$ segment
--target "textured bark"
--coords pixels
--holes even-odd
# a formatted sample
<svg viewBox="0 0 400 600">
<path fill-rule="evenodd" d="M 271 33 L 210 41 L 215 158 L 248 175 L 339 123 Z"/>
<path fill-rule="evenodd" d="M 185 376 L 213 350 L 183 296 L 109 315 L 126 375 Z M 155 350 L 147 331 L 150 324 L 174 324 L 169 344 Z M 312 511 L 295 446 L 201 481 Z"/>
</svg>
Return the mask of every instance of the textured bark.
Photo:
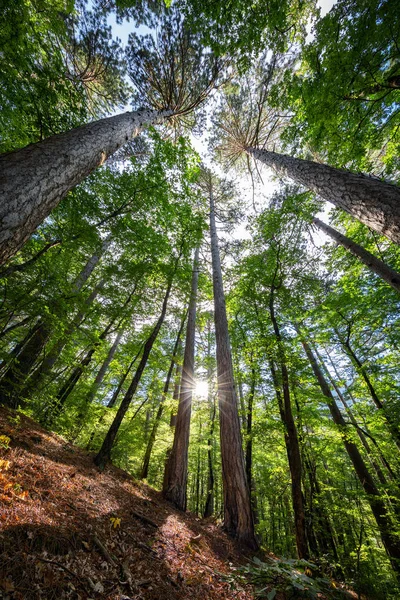
<svg viewBox="0 0 400 600">
<path fill-rule="evenodd" d="M 313 191 L 326 200 L 350 214 L 361 222 L 388 238 L 396 244 L 400 244 L 400 188 L 362 174 L 357 174 L 335 168 L 322 164 L 256 148 L 246 148 L 247 152 L 256 159 L 273 168 L 282 176 L 287 176 L 297 183 Z"/>
<path fill-rule="evenodd" d="M 171 111 L 160 112 L 149 110 L 140 110 L 110 117 L 85 125 L 64 133 L 52 136 L 43 141 L 0 157 L 0 264 L 2 264 L 16 252 L 69 191 L 94 170 L 103 164 L 105 160 L 128 141 L 138 135 L 143 128 L 171 115 Z"/>
<path fill-rule="evenodd" d="M 328 383 L 325 379 L 323 374 L 309 345 L 306 341 L 302 340 L 302 344 L 311 366 L 322 392 L 327 399 L 327 403 L 334 422 L 339 428 L 343 441 L 344 445 L 365 493 L 377 523 L 385 549 L 391 561 L 392 566 L 399 577 L 400 574 L 400 538 L 396 532 L 397 528 L 392 521 L 378 489 L 356 445 L 348 437 L 346 431 L 346 423 L 337 405 Z"/>
<path fill-rule="evenodd" d="M 163 496 L 181 510 L 186 510 L 187 504 L 188 451 L 189 443 L 192 397 L 194 386 L 194 375 L 195 341 L 198 274 L 199 247 L 195 252 L 193 267 L 186 333 L 184 355 L 179 400 L 173 444 L 169 458 Z"/>
<path fill-rule="evenodd" d="M 148 339 L 144 345 L 142 357 L 132 381 L 119 407 L 115 417 L 108 431 L 101 447 L 94 459 L 95 463 L 102 471 L 111 458 L 111 451 L 120 426 L 138 386 L 143 372 L 152 349 L 165 318 L 169 298 L 172 286 L 172 277 L 169 281 L 164 299 L 160 316 Z"/>
<path fill-rule="evenodd" d="M 185 321 L 186 321 L 186 314 L 181 323 L 174 346 L 172 354 L 170 366 L 167 375 L 164 386 L 161 400 L 158 408 L 153 426 L 148 440 L 140 477 L 142 479 L 147 479 L 151 456 L 153 447 L 155 442 L 158 429 L 164 410 L 165 401 L 168 393 L 171 379 L 176 362 Z"/>
<path fill-rule="evenodd" d="M 247 483 L 238 410 L 238 403 L 236 397 L 229 335 L 217 234 L 214 202 L 211 183 L 210 186 L 210 227 L 213 279 L 214 301 L 214 312 L 216 340 L 217 371 L 221 450 L 224 511 L 224 526 L 230 535 L 244 545 L 254 549 L 258 548 L 258 543 L 255 537 L 253 517 L 251 506 L 250 491 Z"/>
<path fill-rule="evenodd" d="M 270 366 L 279 407 L 281 419 L 285 427 L 285 441 L 291 478 L 291 483 L 292 501 L 295 519 L 295 532 L 298 557 L 304 559 L 308 558 L 308 550 L 306 530 L 304 501 L 302 491 L 302 465 L 299 441 L 296 425 L 293 417 L 290 394 L 289 376 L 286 363 L 286 359 L 282 344 L 282 339 L 278 323 L 276 318 L 274 304 L 274 287 L 270 291 L 269 308 L 271 319 L 278 348 L 281 376 L 280 382 L 275 365 L 273 360 L 270 361 Z"/>
<path fill-rule="evenodd" d="M 400 293 L 400 274 L 389 266 L 366 250 L 361 246 L 357 244 L 330 226 L 324 223 L 317 218 L 313 218 L 313 222 L 319 229 L 325 233 L 355 256 L 373 272 L 390 285 L 394 289 Z"/>
</svg>

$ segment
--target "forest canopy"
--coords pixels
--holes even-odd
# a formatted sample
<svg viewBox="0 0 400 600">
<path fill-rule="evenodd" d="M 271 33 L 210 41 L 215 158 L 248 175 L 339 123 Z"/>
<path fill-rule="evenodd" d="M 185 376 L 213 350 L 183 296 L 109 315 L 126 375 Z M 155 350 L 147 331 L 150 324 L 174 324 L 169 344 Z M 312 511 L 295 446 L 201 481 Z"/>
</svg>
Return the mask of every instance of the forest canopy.
<svg viewBox="0 0 400 600">
<path fill-rule="evenodd" d="M 275 592 L 313 599 L 326 592 L 323 581 L 342 581 L 360 597 L 395 600 L 400 594 L 400 391 L 399 375 L 400 319 L 400 12 L 397 0 L 338 0 L 327 7 L 316 0 L 171 0 L 15 0 L 2 6 L 0 69 L 1 100 L 0 121 L 0 406 L 23 413 L 91 453 L 100 473 L 112 462 L 156 489 L 177 508 L 216 522 L 245 550 L 278 556 L 303 570 L 303 584 L 280 578 Z M 272 576 L 260 559 L 246 570 L 246 577 L 270 599 Z"/>
</svg>

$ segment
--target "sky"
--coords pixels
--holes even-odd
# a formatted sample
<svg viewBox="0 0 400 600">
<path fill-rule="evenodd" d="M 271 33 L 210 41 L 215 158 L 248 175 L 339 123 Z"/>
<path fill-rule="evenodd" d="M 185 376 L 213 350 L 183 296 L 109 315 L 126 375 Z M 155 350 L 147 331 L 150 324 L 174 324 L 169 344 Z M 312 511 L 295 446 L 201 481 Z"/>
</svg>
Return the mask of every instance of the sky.
<svg viewBox="0 0 400 600">
<path fill-rule="evenodd" d="M 271 195 L 279 186 L 278 182 L 274 179 L 274 174 L 268 169 L 261 169 L 262 177 L 262 183 L 257 186 L 256 204 L 253 204 L 253 195 L 250 178 L 244 178 L 237 180 L 239 191 L 243 196 L 244 201 L 249 205 L 250 211 L 254 214 L 253 206 L 260 207 L 265 204 L 265 198 Z M 152 31 L 145 26 L 135 28 L 133 20 L 129 22 L 125 20 L 122 24 L 117 24 L 114 13 L 108 17 L 108 22 L 112 27 L 113 35 L 119 37 L 124 46 L 127 44 L 129 35 L 133 30 L 142 35 Z M 191 135 L 191 142 L 194 148 L 200 155 L 206 164 L 208 164 L 220 176 L 224 176 L 222 170 L 209 157 L 205 135 L 198 137 Z M 251 237 L 246 230 L 246 222 L 236 227 L 232 235 L 232 239 L 243 239 Z M 321 10 L 321 17 L 328 13 L 331 8 L 335 4 L 336 0 L 318 0 L 317 4 Z M 326 241 L 327 237 L 322 233 L 316 231 L 314 235 L 316 245 L 320 245 Z M 308 34 L 307 41 L 310 42 L 314 38 L 311 22 L 308 27 Z M 330 207 L 327 203 L 325 211 L 318 215 L 322 220 L 326 219 L 327 213 Z M 124 110 L 129 110 L 129 106 Z"/>
</svg>

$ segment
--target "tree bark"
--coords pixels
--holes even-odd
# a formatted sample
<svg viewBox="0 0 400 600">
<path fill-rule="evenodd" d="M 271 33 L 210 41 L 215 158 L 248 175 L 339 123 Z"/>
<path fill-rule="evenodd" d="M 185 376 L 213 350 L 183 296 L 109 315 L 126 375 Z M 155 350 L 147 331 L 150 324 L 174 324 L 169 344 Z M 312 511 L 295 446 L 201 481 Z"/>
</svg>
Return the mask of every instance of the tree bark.
<svg viewBox="0 0 400 600">
<path fill-rule="evenodd" d="M 279 175 L 286 176 L 301 185 L 313 191 L 326 200 L 350 214 L 361 222 L 388 238 L 396 244 L 400 244 L 400 190 L 397 186 L 360 174 L 353 173 L 326 165 L 265 150 L 250 147 L 245 149 L 249 155 L 275 169 Z"/>
<path fill-rule="evenodd" d="M 162 307 L 161 313 L 159 318 L 149 337 L 144 345 L 142 357 L 132 381 L 120 405 L 113 421 L 108 431 L 101 447 L 94 459 L 95 463 L 102 471 L 111 458 L 111 451 L 120 426 L 138 386 L 143 372 L 152 349 L 165 318 L 169 298 L 172 286 L 173 275 L 169 280 Z"/>
<path fill-rule="evenodd" d="M 339 428 L 346 450 L 352 462 L 360 482 L 366 494 L 366 496 L 377 523 L 385 549 L 390 559 L 392 566 L 398 577 L 400 574 L 400 539 L 396 531 L 397 529 L 391 519 L 384 502 L 374 481 L 369 472 L 357 447 L 348 437 L 346 433 L 346 423 L 336 403 L 335 399 L 325 378 L 308 343 L 303 339 L 301 339 L 303 347 L 322 392 L 327 399 L 327 403 L 334 422 Z"/>
<path fill-rule="evenodd" d="M 351 240 L 330 226 L 324 223 L 317 218 L 313 218 L 313 222 L 320 230 L 324 232 L 339 244 L 348 250 L 364 264 L 374 273 L 389 284 L 393 289 L 400 293 L 400 274 L 389 266 L 366 250 L 361 246 Z"/>
<path fill-rule="evenodd" d="M 214 485 L 215 483 L 213 457 L 214 434 L 216 411 L 216 401 L 213 386 L 213 370 L 211 360 L 211 321 L 208 319 L 207 344 L 207 357 L 208 361 L 207 366 L 208 398 L 209 405 L 211 410 L 209 431 L 207 445 L 207 465 L 208 469 L 207 484 L 206 498 L 203 516 L 205 518 L 210 517 L 214 511 Z"/>
<path fill-rule="evenodd" d="M 147 479 L 152 451 L 163 412 L 165 403 L 169 389 L 171 379 L 176 362 L 178 351 L 179 353 L 179 348 L 181 337 L 186 319 L 186 313 L 182 320 L 173 349 L 170 366 L 167 375 L 164 386 L 161 400 L 158 408 L 153 426 L 148 440 L 140 477 L 140 479 Z"/>
<path fill-rule="evenodd" d="M 210 206 L 210 227 L 213 279 L 214 301 L 214 314 L 216 337 L 217 377 L 220 424 L 220 432 L 224 509 L 224 526 L 230 535 L 244 545 L 254 549 L 258 549 L 258 543 L 255 537 L 253 517 L 251 506 L 250 491 L 247 483 L 238 410 L 238 404 L 235 391 L 232 360 L 222 276 L 215 216 L 215 211 L 212 184 L 210 180 L 209 194 Z"/>
<path fill-rule="evenodd" d="M 181 510 L 185 511 L 187 506 L 187 498 L 188 454 L 190 429 L 192 398 L 194 386 L 195 335 L 196 329 L 196 312 L 197 302 L 199 247 L 197 247 L 195 252 L 192 275 L 185 344 L 183 364 L 178 408 L 172 449 L 169 457 L 163 491 L 163 496 Z"/>
<path fill-rule="evenodd" d="M 0 159 L 0 265 L 16 253 L 38 226 L 50 213 L 68 192 L 94 170 L 103 164 L 111 155 L 128 141 L 138 135 L 144 127 L 165 119 L 172 114 L 171 110 L 160 112 L 144 109 L 134 112 L 128 112 L 96 121 L 61 134 L 52 136 L 43 141 L 4 155 Z"/>
</svg>

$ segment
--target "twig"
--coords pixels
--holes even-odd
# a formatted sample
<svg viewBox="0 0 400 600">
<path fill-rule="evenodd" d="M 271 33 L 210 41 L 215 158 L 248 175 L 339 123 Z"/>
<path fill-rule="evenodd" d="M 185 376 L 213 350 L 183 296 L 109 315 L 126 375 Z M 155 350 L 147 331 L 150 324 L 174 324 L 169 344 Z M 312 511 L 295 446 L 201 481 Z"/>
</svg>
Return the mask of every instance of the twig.
<svg viewBox="0 0 400 600">
<path fill-rule="evenodd" d="M 74 577 L 79 583 L 83 590 L 87 593 L 89 593 L 87 589 L 83 583 L 81 578 L 75 573 L 62 564 L 56 561 L 45 559 L 38 556 L 36 556 L 35 559 L 45 563 L 56 565 L 64 570 Z"/>
<path fill-rule="evenodd" d="M 159 526 L 155 522 L 141 514 L 134 511 L 131 511 L 132 516 L 142 521 L 142 522 L 151 526 L 158 529 Z"/>
<path fill-rule="evenodd" d="M 114 559 L 103 544 L 98 538 L 95 534 L 92 538 L 94 543 L 100 551 L 100 552 L 103 556 L 112 566 L 116 567 L 117 565 Z"/>
</svg>

